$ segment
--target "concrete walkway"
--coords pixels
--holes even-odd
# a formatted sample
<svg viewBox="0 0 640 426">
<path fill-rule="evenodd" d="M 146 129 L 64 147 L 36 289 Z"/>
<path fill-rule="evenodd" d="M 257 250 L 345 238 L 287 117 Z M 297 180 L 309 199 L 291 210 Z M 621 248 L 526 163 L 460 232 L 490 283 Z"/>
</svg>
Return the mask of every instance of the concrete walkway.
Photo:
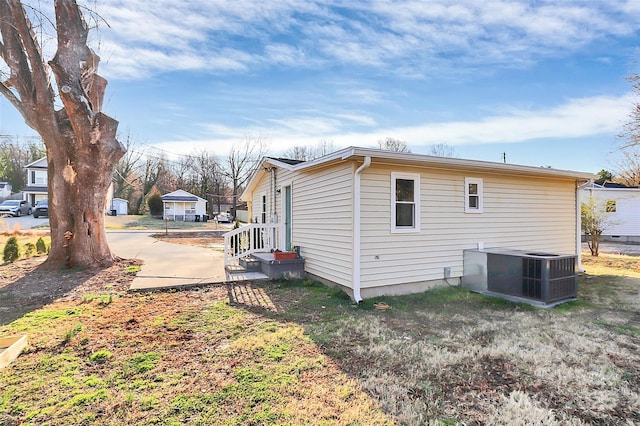
<svg viewBox="0 0 640 426">
<path fill-rule="evenodd" d="M 140 271 L 132 283 L 130 290 L 147 290 L 165 288 L 173 288 L 204 284 L 223 283 L 227 280 L 224 265 L 224 256 L 221 252 L 206 248 L 165 242 L 155 239 L 151 235 L 165 231 L 128 231 L 107 231 L 107 237 L 112 253 L 122 258 L 135 259 L 140 259 L 144 261 Z"/>
</svg>

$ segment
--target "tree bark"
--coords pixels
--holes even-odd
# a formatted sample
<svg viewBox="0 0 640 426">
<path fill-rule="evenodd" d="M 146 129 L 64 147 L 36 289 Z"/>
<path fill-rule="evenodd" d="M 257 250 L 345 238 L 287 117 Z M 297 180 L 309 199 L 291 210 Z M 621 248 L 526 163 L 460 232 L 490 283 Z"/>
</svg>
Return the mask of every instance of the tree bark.
<svg viewBox="0 0 640 426">
<path fill-rule="evenodd" d="M 58 49 L 53 59 L 48 64 L 44 61 L 29 19 L 20 1 L 0 0 L 0 32 L 2 36 L 0 54 L 11 70 L 11 77 L 0 85 L 0 92 L 10 100 L 22 115 L 26 123 L 40 134 L 46 146 L 48 169 L 48 189 L 51 236 L 51 248 L 46 265 L 52 268 L 63 266 L 108 266 L 115 260 L 109 249 L 104 228 L 104 217 L 107 193 L 115 166 L 124 153 L 124 147 L 116 140 L 117 122 L 101 112 L 106 80 L 96 74 L 99 58 L 87 45 L 88 28 L 75 0 L 55 0 L 55 8 Z M 56 110 L 54 102 L 56 94 L 48 77 L 50 70 L 53 74 L 63 108 Z"/>
</svg>

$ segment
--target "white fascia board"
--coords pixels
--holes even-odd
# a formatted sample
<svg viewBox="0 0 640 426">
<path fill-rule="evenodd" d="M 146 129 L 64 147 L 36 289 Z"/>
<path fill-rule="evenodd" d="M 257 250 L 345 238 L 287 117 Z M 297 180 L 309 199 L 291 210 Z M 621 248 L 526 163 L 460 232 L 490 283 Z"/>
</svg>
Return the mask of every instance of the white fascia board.
<svg viewBox="0 0 640 426">
<path fill-rule="evenodd" d="M 30 163 L 23 167 L 26 168 L 47 168 L 48 164 L 47 163 L 47 157 L 43 157 Z M 38 163 L 42 162 L 44 159 L 44 164 L 42 165 L 35 165 Z"/>
</svg>

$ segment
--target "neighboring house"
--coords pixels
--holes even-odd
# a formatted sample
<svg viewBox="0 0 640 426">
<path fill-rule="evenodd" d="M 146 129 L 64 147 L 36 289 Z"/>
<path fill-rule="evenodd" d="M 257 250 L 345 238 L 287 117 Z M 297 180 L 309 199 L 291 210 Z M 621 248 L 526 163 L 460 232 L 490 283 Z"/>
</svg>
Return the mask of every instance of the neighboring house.
<svg viewBox="0 0 640 426">
<path fill-rule="evenodd" d="M 26 200 L 33 206 L 35 206 L 37 202 L 48 198 L 48 189 L 47 158 L 44 157 L 25 166 L 27 173 L 27 185 L 22 190 L 22 199 Z M 105 213 L 111 211 L 111 201 L 113 198 L 113 184 L 111 184 L 107 192 L 105 207 Z"/>
<path fill-rule="evenodd" d="M 249 221 L 248 210 L 248 206 L 246 202 L 240 202 L 236 207 L 236 219 L 240 222 L 244 223 L 248 223 Z"/>
<path fill-rule="evenodd" d="M 607 216 L 607 225 L 604 230 L 600 240 L 607 241 L 640 242 L 640 188 L 628 187 L 624 185 L 608 182 L 606 182 L 601 185 L 595 184 L 589 186 L 583 189 L 583 197 L 594 196 L 599 202 L 604 203 Z"/>
<path fill-rule="evenodd" d="M 251 247 L 291 250 L 297 247 L 305 261 L 305 272 L 309 277 L 339 286 L 356 300 L 374 296 L 419 292 L 436 285 L 459 283 L 463 273 L 463 251 L 471 249 L 496 247 L 576 255 L 580 253 L 580 213 L 579 188 L 597 178 L 593 174 L 544 168 L 393 152 L 374 149 L 350 147 L 311 161 L 301 162 L 265 157 L 252 176 L 241 198 L 249 204 L 249 217 L 252 222 L 278 225 L 248 225 L 247 229 L 261 226 L 264 241 Z M 236 247 L 227 257 L 230 263 L 238 251 Z"/>
<path fill-rule="evenodd" d="M 27 186 L 22 189 L 23 199 L 29 202 L 33 207 L 39 200 L 47 199 L 48 195 L 47 159 L 44 157 L 25 166 L 27 171 Z"/>
<path fill-rule="evenodd" d="M 0 182 L 0 199 L 4 199 L 10 196 L 12 192 L 12 185 L 7 182 Z"/>
<path fill-rule="evenodd" d="M 202 219 L 206 213 L 207 201 L 195 195 L 183 190 L 176 190 L 161 197 L 163 202 L 164 212 L 164 219 L 175 221 L 196 221 Z"/>
</svg>

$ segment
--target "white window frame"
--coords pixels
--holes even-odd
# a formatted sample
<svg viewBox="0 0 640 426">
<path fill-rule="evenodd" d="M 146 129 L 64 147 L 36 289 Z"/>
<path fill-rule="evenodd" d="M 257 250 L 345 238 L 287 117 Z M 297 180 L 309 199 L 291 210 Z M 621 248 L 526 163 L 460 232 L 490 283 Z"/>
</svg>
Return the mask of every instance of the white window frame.
<svg viewBox="0 0 640 426">
<path fill-rule="evenodd" d="M 47 171 L 38 170 L 34 170 L 32 176 L 33 181 L 31 184 L 35 186 L 46 186 L 48 183 L 48 178 Z"/>
<path fill-rule="evenodd" d="M 465 177 L 465 191 L 464 189 L 465 197 L 465 213 L 479 214 L 483 212 L 483 178 L 477 178 Z M 478 200 L 477 207 L 470 207 L 470 196 L 477 196 Z M 472 184 L 476 184 L 478 189 L 478 194 L 469 194 L 469 186 Z"/>
<path fill-rule="evenodd" d="M 259 199 L 260 207 L 260 214 L 258 222 L 261 223 L 265 223 L 263 224 L 269 223 L 270 219 L 268 214 L 269 206 L 269 200 L 266 192 L 261 192 L 260 195 Z"/>
<path fill-rule="evenodd" d="M 391 233 L 419 233 L 421 228 L 420 219 L 421 214 L 420 191 L 420 174 L 410 173 L 405 173 L 391 172 L 391 190 L 390 199 L 391 203 L 390 216 L 390 229 Z M 412 227 L 404 226 L 396 227 L 396 206 L 397 202 L 396 197 L 396 182 L 398 179 L 403 180 L 414 180 L 414 223 Z"/>
</svg>

